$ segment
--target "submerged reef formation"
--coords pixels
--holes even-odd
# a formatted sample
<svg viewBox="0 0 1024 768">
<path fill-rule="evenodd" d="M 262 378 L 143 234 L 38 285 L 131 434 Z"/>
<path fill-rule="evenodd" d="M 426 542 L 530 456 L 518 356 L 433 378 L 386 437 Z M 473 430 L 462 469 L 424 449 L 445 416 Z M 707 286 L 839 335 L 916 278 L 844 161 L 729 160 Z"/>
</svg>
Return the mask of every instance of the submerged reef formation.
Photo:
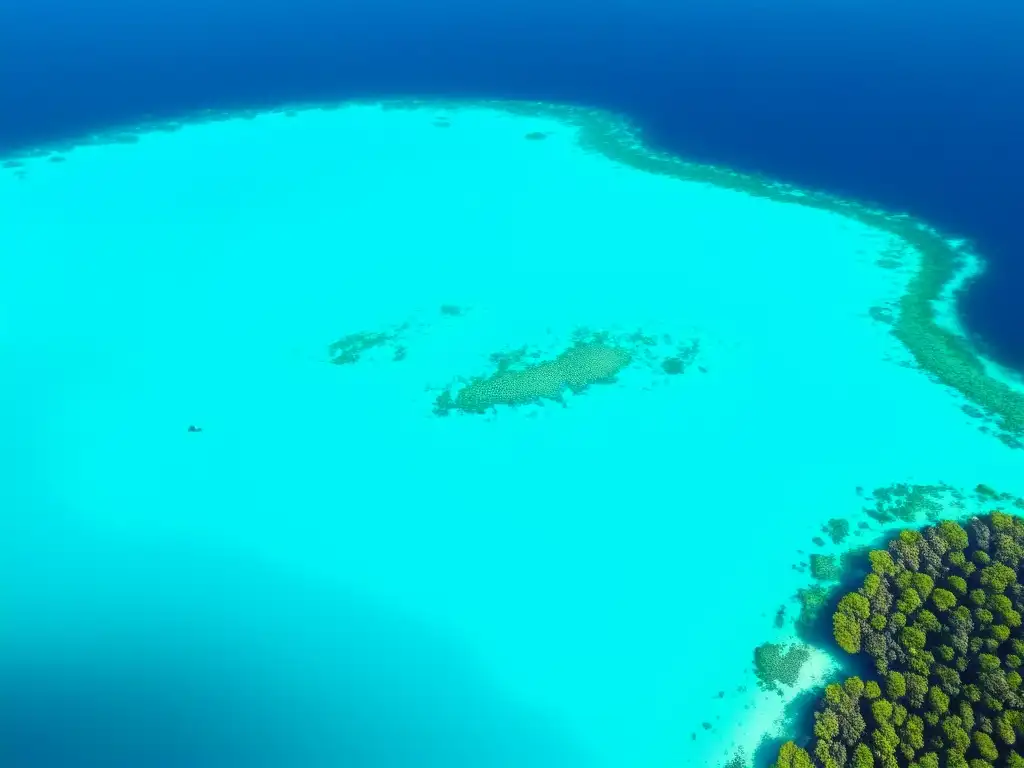
<svg viewBox="0 0 1024 768">
<path fill-rule="evenodd" d="M 802 667 L 810 657 L 810 649 L 804 644 L 787 644 L 765 643 L 754 650 L 754 666 L 761 690 L 780 692 L 780 685 L 790 687 L 797 684 Z"/>
<path fill-rule="evenodd" d="M 491 354 L 490 361 L 494 368 L 491 373 L 458 381 L 442 390 L 434 401 L 434 414 L 444 416 L 453 412 L 484 414 L 499 406 L 515 407 L 548 401 L 566 405 L 566 393 L 580 395 L 596 385 L 615 383 L 619 374 L 632 365 L 639 364 L 660 376 L 677 376 L 690 370 L 700 351 L 699 340 L 678 343 L 668 336 L 655 337 L 639 331 L 623 334 L 579 328 L 573 333 L 571 343 L 557 352 L 546 356 L 526 347 Z"/>
<path fill-rule="evenodd" d="M 369 331 L 357 332 L 346 335 L 329 344 L 327 349 L 329 362 L 338 365 L 346 365 L 356 363 L 369 351 L 379 348 L 386 348 L 391 350 L 393 360 L 398 361 L 404 359 L 406 352 L 405 347 L 398 343 L 403 332 L 408 329 L 408 324 L 404 324 L 393 330 L 381 332 L 377 331 Z"/>
<path fill-rule="evenodd" d="M 484 413 L 498 405 L 516 406 L 547 400 L 562 402 L 565 390 L 578 394 L 596 384 L 613 382 L 617 374 L 630 364 L 632 356 L 629 350 L 617 344 L 598 341 L 578 341 L 551 360 L 531 363 L 521 367 L 513 367 L 510 363 L 500 364 L 496 373 L 472 380 L 453 396 L 448 390 L 442 392 L 435 401 L 435 414 L 444 415 L 454 410 L 470 413 Z"/>
<path fill-rule="evenodd" d="M 856 676 L 827 686 L 814 714 L 813 735 L 785 743 L 778 752 L 776 768 L 961 768 L 1024 767 L 1024 692 L 1020 670 L 1024 661 L 1024 585 L 1017 574 L 1024 558 L 1024 520 L 999 511 L 971 519 L 965 527 L 947 520 L 920 530 L 903 530 L 882 549 L 869 552 L 870 569 L 859 588 L 841 597 L 832 617 L 833 638 L 842 650 L 873 668 L 872 680 Z"/>
</svg>

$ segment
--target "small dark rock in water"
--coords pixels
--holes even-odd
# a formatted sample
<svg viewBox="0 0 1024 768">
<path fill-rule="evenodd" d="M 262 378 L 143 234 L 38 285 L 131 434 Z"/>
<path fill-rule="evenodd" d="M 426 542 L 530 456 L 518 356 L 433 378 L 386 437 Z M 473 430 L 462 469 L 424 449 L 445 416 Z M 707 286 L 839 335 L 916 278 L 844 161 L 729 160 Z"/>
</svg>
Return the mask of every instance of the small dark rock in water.
<svg viewBox="0 0 1024 768">
<path fill-rule="evenodd" d="M 678 357 L 666 358 L 662 363 L 662 367 L 665 372 L 670 375 L 675 375 L 682 374 L 685 369 L 684 361 Z"/>
<path fill-rule="evenodd" d="M 190 433 L 196 433 L 201 432 L 204 430 L 200 427 L 198 427 L 194 425 L 190 425 L 187 431 Z"/>
<path fill-rule="evenodd" d="M 775 628 L 780 628 L 784 626 L 786 610 L 785 604 L 778 609 L 775 616 L 774 622 Z"/>
<path fill-rule="evenodd" d="M 722 699 L 725 697 L 725 692 L 723 691 L 719 691 L 717 695 L 717 698 Z"/>
<path fill-rule="evenodd" d="M 824 546 L 825 542 L 824 541 L 821 537 L 814 537 L 811 542 L 818 546 Z"/>
<path fill-rule="evenodd" d="M 713 728 L 712 727 L 711 723 L 706 722 L 702 722 L 702 727 L 706 730 L 710 730 Z"/>
<path fill-rule="evenodd" d="M 543 132 L 531 132 L 524 135 L 527 140 L 535 141 L 542 140 L 547 138 L 547 134 Z"/>
</svg>

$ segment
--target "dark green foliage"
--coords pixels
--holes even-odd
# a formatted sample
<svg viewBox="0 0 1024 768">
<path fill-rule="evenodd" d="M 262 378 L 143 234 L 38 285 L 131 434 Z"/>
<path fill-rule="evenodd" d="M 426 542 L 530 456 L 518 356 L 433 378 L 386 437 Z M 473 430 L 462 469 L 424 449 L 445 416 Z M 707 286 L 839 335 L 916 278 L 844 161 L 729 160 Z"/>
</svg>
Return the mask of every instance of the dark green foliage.
<svg viewBox="0 0 1024 768">
<path fill-rule="evenodd" d="M 811 760 L 810 756 L 807 751 L 797 746 L 794 742 L 791 741 L 784 744 L 780 749 L 774 768 L 813 768 L 814 764 Z"/>
<path fill-rule="evenodd" d="M 909 615 L 922 605 L 922 601 L 921 597 L 917 591 L 911 587 L 909 587 L 903 591 L 896 607 L 904 614 Z"/>
<path fill-rule="evenodd" d="M 1024 680 L 1019 670 L 1024 666 L 1024 582 L 1018 580 L 1017 569 L 1024 565 L 1024 521 L 1011 515 L 996 513 L 972 519 L 966 527 L 947 521 L 920 530 L 903 531 L 885 547 L 868 553 L 871 569 L 860 588 L 841 597 L 832 618 L 833 635 L 839 647 L 849 654 L 870 656 L 880 680 L 849 678 L 841 685 L 829 685 L 815 715 L 814 737 L 801 748 L 794 742 L 780 749 L 778 768 L 1024 768 Z"/>
<path fill-rule="evenodd" d="M 898 699 L 906 695 L 907 691 L 906 681 L 903 674 L 897 671 L 890 671 L 886 677 L 886 692 L 889 698 L 894 699 Z"/>
<path fill-rule="evenodd" d="M 992 739 L 988 734 L 981 732 L 975 732 L 973 736 L 973 742 L 975 747 L 982 758 L 991 762 L 998 758 L 999 754 Z"/>
<path fill-rule="evenodd" d="M 947 584 L 952 592 L 962 596 L 967 594 L 967 586 L 966 581 L 961 577 L 956 575 L 952 575 L 947 578 Z"/>
<path fill-rule="evenodd" d="M 967 548 L 969 544 L 968 535 L 966 531 L 954 521 L 942 521 L 936 527 L 937 533 L 947 544 L 950 550 L 963 550 Z"/>
<path fill-rule="evenodd" d="M 871 573 L 866 576 L 861 589 L 862 594 L 869 598 L 874 598 L 877 594 L 882 581 L 876 573 Z"/>
<path fill-rule="evenodd" d="M 956 597 L 952 592 L 942 588 L 938 588 L 933 591 L 931 595 L 932 601 L 938 611 L 943 612 L 955 607 L 957 603 Z"/>
<path fill-rule="evenodd" d="M 1016 574 L 1014 570 L 1002 563 L 995 563 L 982 569 L 980 573 L 980 581 L 981 585 L 991 592 L 1002 592 L 1012 583 L 1016 582 Z"/>
<path fill-rule="evenodd" d="M 942 629 L 942 625 L 933 612 L 923 608 L 916 614 L 914 621 L 915 626 L 926 632 L 937 632 Z"/>
<path fill-rule="evenodd" d="M 908 673 L 905 674 L 908 705 L 916 709 L 920 709 L 923 705 L 926 694 L 928 690 L 928 683 L 927 678 L 916 673 Z"/>
<path fill-rule="evenodd" d="M 826 710 L 823 712 L 816 712 L 814 730 L 815 736 L 819 739 L 827 741 L 832 741 L 838 736 L 839 730 L 839 725 L 838 718 L 835 712 L 830 710 Z"/>
<path fill-rule="evenodd" d="M 880 576 L 891 575 L 896 572 L 896 567 L 889 552 L 882 550 L 874 550 L 869 553 L 869 558 L 871 565 L 873 571 Z"/>
<path fill-rule="evenodd" d="M 912 585 L 915 590 L 923 600 L 927 600 L 934 587 L 934 582 L 932 578 L 925 573 L 914 573 L 912 580 Z"/>
<path fill-rule="evenodd" d="M 909 626 L 903 628 L 900 632 L 899 641 L 908 652 L 915 653 L 924 649 L 927 639 L 925 633 L 915 626 Z"/>
<path fill-rule="evenodd" d="M 855 750 L 853 756 L 853 768 L 874 768 L 875 763 L 874 758 L 869 747 L 864 744 L 859 744 Z"/>
<path fill-rule="evenodd" d="M 853 618 L 845 614 L 837 612 L 833 617 L 833 635 L 840 648 L 849 653 L 854 654 L 859 653 L 861 646 L 861 631 L 860 624 Z"/>
<path fill-rule="evenodd" d="M 868 618 L 870 614 L 870 604 L 867 598 L 857 593 L 849 593 L 842 598 L 839 603 L 837 608 L 837 612 L 849 615 L 852 617 L 863 620 Z"/>
<path fill-rule="evenodd" d="M 861 637 L 861 622 L 869 618 L 870 612 L 870 604 L 868 599 L 859 593 L 849 593 L 842 598 L 833 617 L 833 633 L 837 643 L 849 653 L 856 653 L 860 651 Z"/>
</svg>

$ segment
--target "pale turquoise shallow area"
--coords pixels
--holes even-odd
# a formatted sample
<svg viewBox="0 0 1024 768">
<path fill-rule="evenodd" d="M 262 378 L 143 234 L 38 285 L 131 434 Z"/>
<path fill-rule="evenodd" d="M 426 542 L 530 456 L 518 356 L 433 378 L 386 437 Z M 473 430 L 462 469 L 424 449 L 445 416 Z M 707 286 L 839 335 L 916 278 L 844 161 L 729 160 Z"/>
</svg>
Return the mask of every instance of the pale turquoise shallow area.
<svg viewBox="0 0 1024 768">
<path fill-rule="evenodd" d="M 0 455 L 15 471 L 2 496 L 0 659 L 0 714 L 75 734 L 93 753 L 161 765 L 529 766 L 645 768 L 718 764 L 772 728 L 782 701 L 757 690 L 750 659 L 759 642 L 789 637 L 771 618 L 809 578 L 791 568 L 828 518 L 863 518 L 857 489 L 909 482 L 994 487 L 1024 495 L 1024 454 L 978 431 L 953 395 L 907 364 L 908 354 L 868 310 L 900 297 L 915 257 L 891 235 L 835 214 L 642 172 L 580 147 L 572 124 L 483 105 L 388 108 L 369 104 L 195 122 L 175 131 L 144 131 L 137 142 L 78 146 L 60 163 L 41 157 L 0 173 L 0 327 L 6 431 Z M 493 372 L 490 355 L 526 346 L 548 359 L 567 347 L 579 327 L 605 332 L 639 354 L 617 380 L 554 403 L 438 417 L 434 399 L 463 380 Z M 328 344 L 356 332 L 395 334 L 348 366 L 328 363 Z M 684 375 L 666 375 L 660 361 L 697 341 L 700 351 Z M 127 744 L 101 735 L 120 732 L 128 711 L 140 724 Z M 896 251 L 905 262 L 898 271 L 875 264 Z M 651 346 L 629 341 L 637 330 L 656 339 Z M 828 669 L 819 654 L 808 672 Z"/>
</svg>

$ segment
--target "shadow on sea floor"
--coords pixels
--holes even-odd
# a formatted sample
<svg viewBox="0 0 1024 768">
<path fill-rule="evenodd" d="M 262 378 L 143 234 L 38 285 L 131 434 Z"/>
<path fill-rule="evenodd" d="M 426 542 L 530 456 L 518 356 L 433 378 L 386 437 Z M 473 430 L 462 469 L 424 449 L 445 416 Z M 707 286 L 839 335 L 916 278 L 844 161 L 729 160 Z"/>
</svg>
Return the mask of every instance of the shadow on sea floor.
<svg viewBox="0 0 1024 768">
<path fill-rule="evenodd" d="M 115 543 L 78 535 L 57 545 L 22 541 L 36 545 L 32 557 L 0 568 L 5 582 L 15 585 L 0 642 L 0 762 L 25 768 L 225 768 L 286 768 L 304 766 L 483 768 L 527 765 L 560 768 L 583 765 L 582 755 L 551 724 L 507 701 L 475 668 L 464 651 L 443 634 L 382 605 L 361 600 L 339 588 L 324 588 L 245 558 L 209 555 L 132 538 Z M 6 582 L 17 567 L 20 579 Z"/>
</svg>

